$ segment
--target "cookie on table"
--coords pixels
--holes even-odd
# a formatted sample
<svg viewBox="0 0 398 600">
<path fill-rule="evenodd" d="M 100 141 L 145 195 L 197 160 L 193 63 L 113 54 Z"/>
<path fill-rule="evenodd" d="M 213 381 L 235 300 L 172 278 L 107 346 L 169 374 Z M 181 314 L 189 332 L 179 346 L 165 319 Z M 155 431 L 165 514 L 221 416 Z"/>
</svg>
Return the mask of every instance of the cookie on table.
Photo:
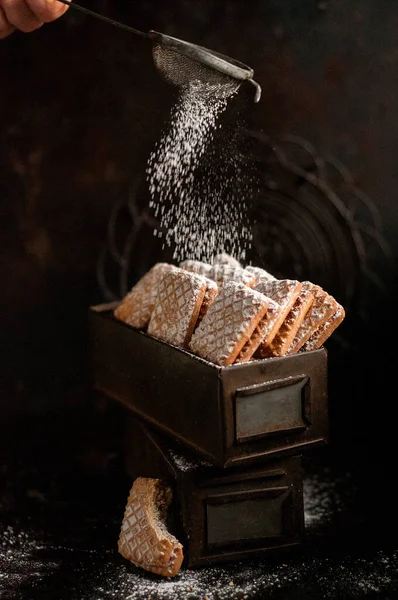
<svg viewBox="0 0 398 600">
<path fill-rule="evenodd" d="M 222 366 L 233 364 L 243 347 L 250 338 L 257 325 L 264 316 L 268 306 L 269 300 L 260 293 L 253 290 L 242 283 L 230 281 L 222 287 L 200 324 L 193 335 L 189 346 L 192 352 L 209 361 Z"/>
<path fill-rule="evenodd" d="M 172 498 L 171 489 L 166 486 L 158 479 L 144 478 L 140 477 L 135 480 L 130 491 L 123 517 L 118 543 L 118 551 L 123 557 L 144 570 L 166 577 L 172 577 L 178 574 L 183 560 L 183 547 L 175 537 L 168 532 L 166 525 L 167 510 Z"/>
</svg>

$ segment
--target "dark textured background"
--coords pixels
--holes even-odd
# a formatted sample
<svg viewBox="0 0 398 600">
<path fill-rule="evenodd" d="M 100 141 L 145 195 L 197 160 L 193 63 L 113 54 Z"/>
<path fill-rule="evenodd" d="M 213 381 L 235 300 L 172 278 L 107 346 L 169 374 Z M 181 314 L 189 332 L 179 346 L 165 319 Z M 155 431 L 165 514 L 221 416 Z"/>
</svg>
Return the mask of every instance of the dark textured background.
<svg viewBox="0 0 398 600">
<path fill-rule="evenodd" d="M 147 42 L 71 11 L 64 18 L 31 34 L 15 34 L 0 43 L 0 532 L 0 596 L 6 600 L 121 598 L 166 598 L 173 582 L 158 582 L 120 559 L 115 546 L 130 481 L 123 472 L 120 426 L 123 415 L 116 406 L 90 392 L 85 361 L 87 307 L 102 298 L 95 269 L 107 239 L 107 224 L 114 205 L 129 198 L 133 183 L 143 175 L 146 160 L 168 117 L 173 98 L 172 90 L 158 77 Z M 398 10 L 397 0 L 245 0 L 188 0 L 162 1 L 81 0 L 85 5 L 144 30 L 151 28 L 213 48 L 251 65 L 264 92 L 260 104 L 247 103 L 246 120 L 251 129 L 274 141 L 287 134 L 307 139 L 322 156 L 335 156 L 351 171 L 354 183 L 371 199 L 371 227 L 364 226 L 367 263 L 360 268 L 351 241 L 360 230 L 344 226 L 344 218 L 330 220 L 326 194 L 315 195 L 313 207 L 319 214 L 316 231 L 326 249 L 335 237 L 343 242 L 338 262 L 333 251 L 325 268 L 311 236 L 301 238 L 301 249 L 311 248 L 317 280 L 339 299 L 345 284 L 355 292 L 344 324 L 328 342 L 331 444 L 315 453 L 316 469 L 304 483 L 308 537 L 297 556 L 217 570 L 184 571 L 174 584 L 172 598 L 237 597 L 238 588 L 230 587 L 231 577 L 250 598 L 345 598 L 397 598 L 397 515 L 394 490 L 396 467 L 395 375 L 397 359 L 396 281 L 398 213 L 397 204 L 398 52 L 397 48 Z M 282 228 L 266 229 L 256 227 L 257 247 L 275 271 L 294 276 L 303 256 L 292 256 L 296 246 L 277 239 Z M 292 211 L 312 197 L 315 188 L 277 166 L 264 177 L 272 185 L 275 178 L 292 193 Z M 134 262 L 137 270 L 147 261 L 152 235 L 143 240 Z M 262 219 L 272 221 L 280 208 L 266 193 Z M 376 244 L 373 236 L 378 211 L 381 218 Z M 348 212 L 359 222 L 365 216 L 351 208 Z M 303 224 L 311 214 L 298 212 Z"/>
<path fill-rule="evenodd" d="M 92 401 L 85 386 L 85 327 L 87 306 L 99 298 L 95 268 L 106 234 L 106 225 L 114 203 L 127 197 L 132 180 L 143 172 L 147 158 L 169 113 L 173 93 L 156 73 L 146 41 L 71 11 L 64 18 L 29 35 L 17 33 L 0 43 L 0 248 L 1 382 L 0 413 L 5 423 L 21 423 L 23 435 L 36 431 L 38 417 L 53 432 L 68 431 L 69 423 L 91 457 L 86 427 L 92 416 Z M 388 271 L 378 273 L 387 283 L 387 300 L 373 306 L 376 327 L 360 332 L 361 348 L 351 352 L 331 348 L 334 369 L 331 385 L 333 440 L 346 440 L 348 449 L 356 451 L 359 440 L 366 449 L 384 448 L 391 434 L 391 398 L 387 386 L 394 383 L 396 322 L 389 306 L 395 301 L 395 266 L 398 220 L 397 197 L 398 53 L 396 46 L 398 7 L 394 0 L 335 1 L 318 2 L 314 0 L 190 1 L 161 2 L 153 0 L 129 3 L 87 0 L 87 6 L 141 29 L 156 29 L 221 51 L 251 65 L 264 92 L 260 104 L 250 106 L 249 125 L 273 137 L 288 133 L 306 138 L 323 154 L 337 156 L 352 172 L 355 182 L 370 196 L 381 214 L 384 235 L 394 254 Z M 100 447 L 110 430 L 106 405 L 95 399 L 95 412 L 101 424 L 97 430 Z"/>
</svg>

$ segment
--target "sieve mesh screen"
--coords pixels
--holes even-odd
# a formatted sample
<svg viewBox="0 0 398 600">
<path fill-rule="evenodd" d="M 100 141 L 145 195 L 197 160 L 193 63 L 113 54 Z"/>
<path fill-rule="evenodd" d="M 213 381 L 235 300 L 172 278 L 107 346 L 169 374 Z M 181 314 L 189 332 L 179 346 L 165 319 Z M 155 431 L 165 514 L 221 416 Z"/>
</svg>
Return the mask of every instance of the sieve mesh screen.
<svg viewBox="0 0 398 600">
<path fill-rule="evenodd" d="M 218 97 L 228 97 L 234 94 L 238 89 L 242 82 L 203 64 L 191 57 L 180 53 L 163 45 L 154 44 L 152 51 L 153 59 L 156 67 L 163 78 L 169 83 L 178 87 L 190 85 L 196 82 L 203 84 L 203 93 L 213 94 L 216 92 Z"/>
</svg>

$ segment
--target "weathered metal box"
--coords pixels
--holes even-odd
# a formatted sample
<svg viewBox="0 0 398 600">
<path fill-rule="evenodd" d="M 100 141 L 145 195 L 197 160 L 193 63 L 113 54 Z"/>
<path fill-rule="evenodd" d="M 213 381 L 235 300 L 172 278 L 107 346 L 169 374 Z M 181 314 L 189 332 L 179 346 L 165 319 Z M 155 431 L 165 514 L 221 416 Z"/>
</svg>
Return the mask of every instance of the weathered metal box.
<svg viewBox="0 0 398 600">
<path fill-rule="evenodd" d="M 133 481 L 136 477 L 149 477 L 160 478 L 173 488 L 173 500 L 170 510 L 170 528 L 184 545 L 184 564 L 188 567 L 201 566 L 271 554 L 284 553 L 302 544 L 304 533 L 304 519 L 301 456 L 283 457 L 258 465 L 248 465 L 227 469 L 217 468 L 193 456 L 186 448 L 150 427 L 131 413 L 126 419 L 125 443 L 126 447 L 126 468 Z"/>
<path fill-rule="evenodd" d="M 157 428 L 180 440 L 215 465 L 223 467 L 252 462 L 287 454 L 299 454 L 305 449 L 327 442 L 328 432 L 327 388 L 327 351 L 323 349 L 280 358 L 265 359 L 223 367 L 210 363 L 184 350 L 159 341 L 115 319 L 108 306 L 91 307 L 89 317 L 89 356 L 93 388 L 120 402 Z"/>
</svg>

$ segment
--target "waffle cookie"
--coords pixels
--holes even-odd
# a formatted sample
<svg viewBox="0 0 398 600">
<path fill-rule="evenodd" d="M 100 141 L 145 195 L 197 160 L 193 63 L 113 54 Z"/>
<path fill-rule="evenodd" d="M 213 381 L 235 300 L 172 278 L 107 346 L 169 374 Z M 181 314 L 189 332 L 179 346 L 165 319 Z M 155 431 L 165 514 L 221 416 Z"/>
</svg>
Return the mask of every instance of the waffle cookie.
<svg viewBox="0 0 398 600">
<path fill-rule="evenodd" d="M 221 366 L 233 364 L 243 347 L 250 338 L 259 321 L 265 316 L 269 300 L 260 293 L 252 290 L 244 284 L 231 281 L 225 284 L 219 292 L 202 321 L 194 333 L 189 346 L 191 351 L 203 358 Z"/>
<path fill-rule="evenodd" d="M 214 264 L 207 276 L 215 281 L 220 288 L 225 284 L 231 281 L 244 284 L 249 287 L 253 288 L 255 284 L 255 276 L 241 267 L 228 264 Z"/>
<path fill-rule="evenodd" d="M 198 318 L 196 322 L 195 330 L 200 323 L 217 295 L 219 290 L 218 286 L 215 281 L 205 277 L 206 289 L 202 304 L 200 310 Z"/>
<path fill-rule="evenodd" d="M 165 524 L 168 507 L 171 501 L 172 495 L 170 488 L 164 486 L 160 480 L 139 477 L 134 482 L 129 494 L 125 510 L 118 542 L 118 550 L 121 555 L 135 565 L 153 573 L 167 577 L 173 577 L 179 572 L 183 559 L 183 548 L 176 538 L 169 533 Z"/>
<path fill-rule="evenodd" d="M 179 263 L 179 267 L 183 269 L 188 271 L 206 276 L 208 276 L 211 269 L 212 265 L 208 264 L 208 263 L 196 260 L 192 260 L 188 259 L 183 261 Z"/>
<path fill-rule="evenodd" d="M 314 297 L 314 301 L 306 315 L 291 344 L 288 349 L 287 354 L 292 354 L 298 352 L 304 345 L 314 332 L 318 330 L 336 311 L 336 302 L 333 297 L 326 292 L 319 286 L 305 280 L 302 284 L 304 290 L 310 291 Z"/>
<path fill-rule="evenodd" d="M 279 329 L 271 343 L 267 346 L 262 346 L 262 347 L 259 353 L 262 358 L 281 356 L 285 355 L 303 320 L 314 300 L 314 296 L 307 290 L 301 292 Z"/>
<path fill-rule="evenodd" d="M 267 271 L 264 269 L 258 267 L 252 266 L 246 266 L 245 269 L 251 273 L 254 274 L 255 278 L 255 286 L 260 283 L 266 283 L 269 281 L 274 281 L 278 278 L 276 278 Z"/>
<path fill-rule="evenodd" d="M 207 287 L 206 280 L 203 276 L 176 267 L 168 272 L 161 278 L 157 287 L 157 300 L 148 327 L 149 334 L 170 344 L 182 347 L 187 347 L 195 327 L 200 312 Z"/>
<path fill-rule="evenodd" d="M 239 261 L 230 255 L 226 253 L 223 252 L 216 255 L 213 260 L 213 264 L 227 264 L 236 267 L 240 267 L 242 266 Z"/>
<path fill-rule="evenodd" d="M 259 321 L 250 338 L 245 344 L 239 354 L 235 362 L 240 363 L 248 362 L 254 355 L 260 345 L 266 336 L 269 329 L 269 323 L 273 321 L 279 310 L 279 305 L 272 300 L 268 299 L 267 311 L 263 318 Z"/>
<path fill-rule="evenodd" d="M 321 347 L 345 318 L 345 313 L 344 309 L 340 304 L 336 302 L 336 307 L 335 311 L 332 316 L 315 331 L 310 337 L 306 343 L 302 346 L 302 350 L 306 351 L 315 350 Z"/>
<path fill-rule="evenodd" d="M 154 308 L 157 286 L 163 274 L 175 268 L 173 265 L 166 263 L 157 263 L 136 283 L 132 289 L 123 299 L 114 311 L 114 316 L 118 319 L 138 329 L 145 329 L 148 325 Z"/>
<path fill-rule="evenodd" d="M 270 306 L 270 310 L 268 311 L 267 320 L 264 324 L 263 333 L 263 338 L 256 353 L 256 358 L 261 358 L 264 349 L 272 342 L 278 331 L 300 294 L 302 289 L 301 283 L 295 280 L 284 279 L 282 280 L 274 280 L 266 282 L 259 282 L 254 289 L 262 293 L 274 302 Z"/>
</svg>

